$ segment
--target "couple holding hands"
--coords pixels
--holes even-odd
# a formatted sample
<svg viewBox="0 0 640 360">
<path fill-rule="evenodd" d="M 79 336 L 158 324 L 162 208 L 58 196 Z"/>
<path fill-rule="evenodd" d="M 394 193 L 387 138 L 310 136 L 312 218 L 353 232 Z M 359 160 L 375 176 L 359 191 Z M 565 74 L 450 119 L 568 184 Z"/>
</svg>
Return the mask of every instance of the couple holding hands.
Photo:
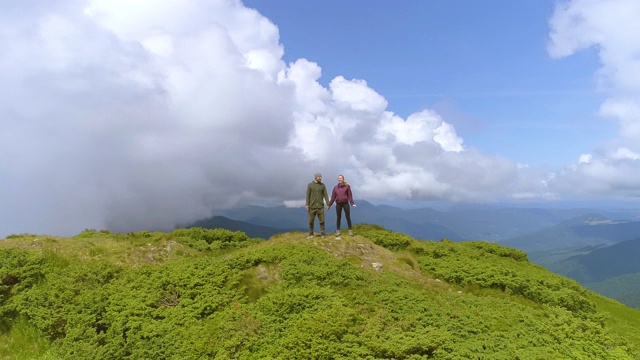
<svg viewBox="0 0 640 360">
<path fill-rule="evenodd" d="M 322 175 L 319 173 L 314 173 L 314 181 L 308 184 L 306 195 L 306 205 L 305 207 L 308 212 L 309 226 L 309 234 L 308 239 L 314 236 L 314 227 L 315 217 L 317 216 L 319 220 L 321 236 L 325 237 L 325 227 L 324 204 L 325 202 L 327 211 L 335 201 L 336 205 L 336 212 L 337 218 L 336 231 L 335 235 L 340 237 L 340 227 L 342 210 L 344 209 L 349 231 L 349 235 L 353 235 L 352 225 L 350 215 L 350 210 L 349 205 L 355 207 L 350 186 L 344 180 L 344 175 L 338 175 L 338 183 L 333 189 L 331 199 L 329 199 L 326 187 L 322 180 Z"/>
</svg>

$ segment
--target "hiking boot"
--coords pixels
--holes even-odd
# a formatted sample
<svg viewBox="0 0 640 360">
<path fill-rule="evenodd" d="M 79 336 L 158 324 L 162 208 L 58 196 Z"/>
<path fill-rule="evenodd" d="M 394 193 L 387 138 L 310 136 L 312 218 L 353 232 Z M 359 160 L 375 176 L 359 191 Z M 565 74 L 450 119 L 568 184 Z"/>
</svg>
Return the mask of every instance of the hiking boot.
<svg viewBox="0 0 640 360">
<path fill-rule="evenodd" d="M 353 230 L 350 229 L 349 231 L 349 235 L 352 236 L 354 235 Z"/>
<path fill-rule="evenodd" d="M 325 237 L 325 233 L 323 232 L 321 232 L 321 238 L 324 238 Z"/>
<path fill-rule="evenodd" d="M 341 234 L 340 230 L 337 230 L 335 234 L 336 237 L 337 235 L 337 237 L 341 235 Z"/>
<path fill-rule="evenodd" d="M 314 234 L 313 233 L 309 233 L 309 237 L 308 235 L 307 239 L 310 239 L 314 237 Z"/>
</svg>

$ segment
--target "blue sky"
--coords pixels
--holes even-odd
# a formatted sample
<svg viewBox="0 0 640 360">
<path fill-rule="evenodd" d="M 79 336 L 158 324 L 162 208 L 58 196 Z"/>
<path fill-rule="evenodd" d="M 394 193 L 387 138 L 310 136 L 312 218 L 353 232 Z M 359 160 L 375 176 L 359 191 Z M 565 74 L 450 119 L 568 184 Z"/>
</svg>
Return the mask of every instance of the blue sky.
<svg viewBox="0 0 640 360">
<path fill-rule="evenodd" d="M 0 1 L 0 237 L 12 233 L 74 234 L 88 228 L 122 231 L 171 228 L 210 216 L 220 209 L 252 204 L 303 207 L 306 185 L 319 170 L 330 187 L 341 173 L 352 186 L 355 198 L 382 203 L 487 203 L 556 204 L 567 201 L 636 204 L 640 194 L 640 36 L 640 3 L 636 0 L 345 1 L 221 0 L 63 0 L 52 2 Z"/>
<path fill-rule="evenodd" d="M 404 117 L 425 108 L 434 108 L 454 125 L 468 146 L 477 147 L 488 153 L 506 156 L 515 161 L 536 166 L 560 166 L 571 162 L 615 134 L 615 125 L 598 118 L 596 113 L 605 96 L 599 92 L 594 73 L 599 66 L 596 51 L 587 50 L 566 58 L 554 59 L 547 52 L 550 31 L 548 22 L 554 10 L 556 1 L 512 1 L 508 0 L 474 1 L 461 0 L 413 1 L 323 1 L 249 0 L 243 4 L 256 9 L 276 24 L 285 49 L 284 58 L 288 63 L 302 57 L 321 65 L 323 77 L 319 81 L 325 85 L 336 76 L 366 80 L 368 85 L 385 97 L 389 103 L 388 109 Z"/>
</svg>

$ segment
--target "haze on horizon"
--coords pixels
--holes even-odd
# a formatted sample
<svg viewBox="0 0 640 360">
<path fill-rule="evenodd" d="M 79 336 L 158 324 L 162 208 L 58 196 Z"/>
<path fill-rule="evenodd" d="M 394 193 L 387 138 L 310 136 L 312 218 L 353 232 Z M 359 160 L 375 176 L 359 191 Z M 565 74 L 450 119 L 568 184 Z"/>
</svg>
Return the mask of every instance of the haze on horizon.
<svg viewBox="0 0 640 360">
<path fill-rule="evenodd" d="M 521 7 L 503 0 L 479 8 L 441 1 L 396 3 L 375 0 L 362 18 L 372 23 L 348 23 L 351 13 L 365 10 L 358 1 L 331 14 L 335 1 L 287 7 L 285 2 L 218 0 L 181 1 L 63 0 L 54 2 L 5 1 L 0 8 L 0 237 L 20 233 L 75 234 L 86 228 L 126 231 L 167 228 L 209 216 L 217 209 L 255 203 L 270 205 L 299 204 L 313 173 L 320 170 L 329 186 L 340 173 L 353 185 L 358 198 L 386 202 L 498 202 L 621 201 L 633 205 L 640 193 L 640 57 L 640 2 L 632 0 L 543 1 Z M 336 28 L 316 35 L 327 42 L 316 44 L 294 35 L 324 28 Z M 502 88 L 486 88 L 473 73 L 495 79 Z M 454 25 L 467 23 L 471 32 L 454 32 Z M 301 22 L 311 14 L 318 14 L 308 29 Z M 323 76 L 323 59 L 328 63 L 330 78 Z M 588 71 L 564 76 L 570 67 Z M 282 28 L 262 12 L 282 19 Z M 519 89 L 519 85 L 536 83 L 540 87 Z M 371 78 L 354 77 L 359 68 Z M 437 92 L 440 82 L 454 86 Z M 291 38 L 293 58 L 289 54 L 286 39 Z M 517 55 L 524 49 L 529 50 L 527 59 Z M 486 26 L 485 20 L 498 21 L 494 27 Z M 416 84 L 410 79 L 434 79 Z"/>
</svg>

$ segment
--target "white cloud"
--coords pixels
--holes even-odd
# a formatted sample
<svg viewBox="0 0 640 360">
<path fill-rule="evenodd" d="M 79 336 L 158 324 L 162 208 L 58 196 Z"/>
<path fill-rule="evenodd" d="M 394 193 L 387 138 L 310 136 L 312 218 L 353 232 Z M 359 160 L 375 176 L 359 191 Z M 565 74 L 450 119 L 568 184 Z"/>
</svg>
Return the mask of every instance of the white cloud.
<svg viewBox="0 0 640 360">
<path fill-rule="evenodd" d="M 290 191 L 269 185 L 283 178 L 293 178 L 292 184 L 303 186 L 304 182 L 285 159 L 306 166 L 300 155 L 288 146 L 289 132 L 293 125 L 291 88 L 274 82 L 284 67 L 277 28 L 261 15 L 233 1 L 166 2 L 160 7 L 156 2 L 94 1 L 85 3 L 72 2 L 67 6 L 31 8 L 25 2 L 14 17 L 4 17 L 0 27 L 0 73 L 2 77 L 0 110 L 3 131 L 0 135 L 0 178 L 2 182 L 0 216 L 3 220 L 1 232 L 36 232 L 75 233 L 87 227 L 108 227 L 118 231 L 152 228 L 167 228 L 209 215 L 212 208 L 256 199 L 281 203 Z"/>
<path fill-rule="evenodd" d="M 593 155 L 591 154 L 581 154 L 578 161 L 579 164 L 587 164 L 591 162 L 593 158 Z"/>
<path fill-rule="evenodd" d="M 439 127 L 434 130 L 435 135 L 433 140 L 442 146 L 443 150 L 450 151 L 459 152 L 463 150 L 462 139 L 458 137 L 454 128 L 452 125 L 443 122 Z"/>
<path fill-rule="evenodd" d="M 568 167 L 568 172 L 555 181 L 557 187 L 570 193 L 581 192 L 585 194 L 615 196 L 622 198 L 636 196 L 635 191 L 640 185 L 640 179 L 636 174 L 640 173 L 640 92 L 640 37 L 636 36 L 640 33 L 640 2 L 633 0 L 574 0 L 560 3 L 550 21 L 551 31 L 550 35 L 549 52 L 552 56 L 559 57 L 569 56 L 583 49 L 592 48 L 597 52 L 601 65 L 596 74 L 601 86 L 608 98 L 601 106 L 599 115 L 615 120 L 619 125 L 619 135 L 593 154 L 581 156 L 577 165 Z"/>
<path fill-rule="evenodd" d="M 376 139 L 384 139 L 389 137 L 402 144 L 413 145 L 420 141 L 434 142 L 441 146 L 442 150 L 459 152 L 463 150 L 462 139 L 457 136 L 454 127 L 443 121 L 437 113 L 429 110 L 422 111 L 411 115 L 405 120 L 397 116 L 389 116 L 384 118 L 377 131 Z"/>
<path fill-rule="evenodd" d="M 632 160 L 639 160 L 640 158 L 640 154 L 631 150 L 627 148 L 617 148 L 611 157 L 614 159 L 619 160 L 627 159 Z"/>
<path fill-rule="evenodd" d="M 618 120 L 620 127 L 620 135 L 625 141 L 634 142 L 640 138 L 640 90 L 639 88 L 637 96 L 626 96 L 622 97 L 616 96 L 608 99 L 601 105 L 600 112 L 602 116 Z M 638 69 L 638 73 L 640 73 L 640 69 Z"/>
<path fill-rule="evenodd" d="M 343 108 L 350 109 L 357 112 L 364 112 L 376 115 L 381 114 L 387 108 L 387 102 L 383 97 L 367 86 L 366 80 L 357 80 L 347 81 L 343 76 L 339 76 L 331 81 L 330 88 L 333 96 L 333 100 L 336 104 L 338 108 Z"/>
</svg>

